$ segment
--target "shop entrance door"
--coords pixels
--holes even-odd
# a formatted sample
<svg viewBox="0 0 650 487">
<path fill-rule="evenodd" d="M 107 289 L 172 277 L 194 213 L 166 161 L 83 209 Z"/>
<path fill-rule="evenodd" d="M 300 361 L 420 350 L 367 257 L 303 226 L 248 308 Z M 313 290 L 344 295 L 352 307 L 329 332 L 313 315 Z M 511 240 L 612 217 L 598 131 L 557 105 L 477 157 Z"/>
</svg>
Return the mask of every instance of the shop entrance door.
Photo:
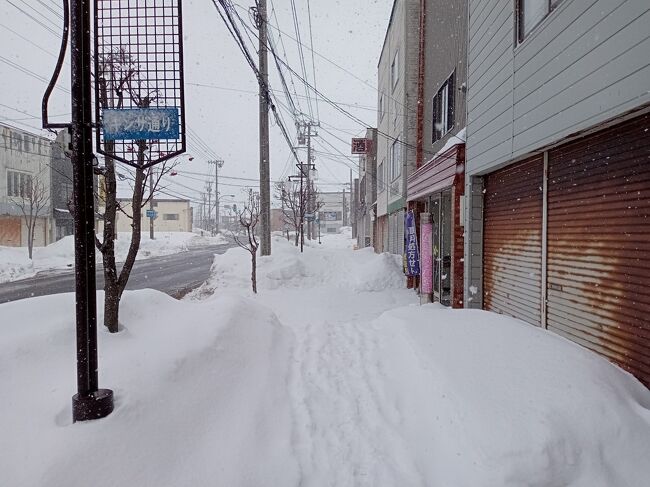
<svg viewBox="0 0 650 487">
<path fill-rule="evenodd" d="M 451 264 L 452 234 L 451 191 L 445 191 L 436 194 L 431 197 L 429 206 L 433 228 L 432 248 L 433 260 L 433 282 L 434 300 L 446 306 L 451 305 Z"/>
</svg>

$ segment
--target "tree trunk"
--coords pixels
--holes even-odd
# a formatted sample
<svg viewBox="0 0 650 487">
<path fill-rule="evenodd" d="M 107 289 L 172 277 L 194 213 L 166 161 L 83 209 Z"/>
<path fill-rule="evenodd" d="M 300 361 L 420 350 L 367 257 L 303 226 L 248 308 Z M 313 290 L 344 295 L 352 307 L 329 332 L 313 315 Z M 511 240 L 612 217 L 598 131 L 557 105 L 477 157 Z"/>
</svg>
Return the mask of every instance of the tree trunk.
<svg viewBox="0 0 650 487">
<path fill-rule="evenodd" d="M 28 255 L 30 260 L 33 260 L 33 240 L 34 242 L 33 231 L 34 233 L 33 227 L 31 221 L 30 221 L 27 226 L 28 250 Z"/>
<path fill-rule="evenodd" d="M 257 288 L 256 267 L 256 249 L 255 249 L 251 251 L 251 259 L 252 257 L 251 264 L 252 262 L 251 271 L 251 276 L 252 288 L 254 293 L 257 294 Z"/>
</svg>

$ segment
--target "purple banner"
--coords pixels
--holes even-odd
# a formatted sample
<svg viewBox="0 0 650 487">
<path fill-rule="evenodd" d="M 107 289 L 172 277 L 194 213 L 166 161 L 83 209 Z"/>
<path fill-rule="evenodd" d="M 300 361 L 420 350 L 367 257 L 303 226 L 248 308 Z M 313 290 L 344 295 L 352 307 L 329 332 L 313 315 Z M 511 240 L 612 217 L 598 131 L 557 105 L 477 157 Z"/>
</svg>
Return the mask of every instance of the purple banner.
<svg viewBox="0 0 650 487">
<path fill-rule="evenodd" d="M 421 279 L 420 288 L 422 294 L 429 294 L 433 293 L 433 264 L 432 245 L 433 223 L 421 223 Z"/>
<path fill-rule="evenodd" d="M 414 211 L 410 210 L 405 215 L 405 243 L 406 271 L 408 276 L 418 276 L 420 272 L 419 254 Z"/>
</svg>

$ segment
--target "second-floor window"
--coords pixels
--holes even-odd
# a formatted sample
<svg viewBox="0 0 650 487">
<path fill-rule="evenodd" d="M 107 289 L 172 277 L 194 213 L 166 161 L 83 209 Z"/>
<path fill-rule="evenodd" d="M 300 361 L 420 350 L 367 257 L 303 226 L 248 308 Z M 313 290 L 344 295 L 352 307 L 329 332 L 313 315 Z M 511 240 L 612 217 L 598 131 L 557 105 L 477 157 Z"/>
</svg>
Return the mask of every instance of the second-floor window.
<svg viewBox="0 0 650 487">
<path fill-rule="evenodd" d="M 435 142 L 443 137 L 454 126 L 455 120 L 455 79 L 454 73 L 445 81 L 436 94 L 433 99 L 433 127 L 432 142 Z"/>
<path fill-rule="evenodd" d="M 179 220 L 179 214 L 163 214 L 163 220 L 169 221 L 172 220 Z"/>
<path fill-rule="evenodd" d="M 563 0 L 518 0 L 518 39 L 521 43 L 527 35 Z"/>
<path fill-rule="evenodd" d="M 31 186 L 32 178 L 31 174 L 22 173 L 22 172 L 7 170 L 7 196 L 12 197 L 24 197 Z"/>
</svg>

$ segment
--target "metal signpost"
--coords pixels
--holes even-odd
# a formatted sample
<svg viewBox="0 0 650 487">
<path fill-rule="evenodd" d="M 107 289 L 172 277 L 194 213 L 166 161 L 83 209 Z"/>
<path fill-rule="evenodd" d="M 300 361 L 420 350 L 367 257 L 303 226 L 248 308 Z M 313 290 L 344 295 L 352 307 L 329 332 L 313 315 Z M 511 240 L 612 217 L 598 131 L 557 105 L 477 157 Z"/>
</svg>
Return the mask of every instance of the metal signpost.
<svg viewBox="0 0 650 487">
<path fill-rule="evenodd" d="M 163 3 L 144 0 L 64 0 L 62 41 L 56 68 L 43 98 L 42 119 L 44 128 L 68 129 L 71 133 L 71 158 L 73 166 L 73 190 L 75 258 L 77 393 L 72 400 L 73 422 L 103 418 L 113 412 L 113 391 L 98 387 L 97 322 L 95 268 L 95 229 L 94 164 L 97 160 L 93 152 L 92 129 L 96 127 L 97 152 L 118 161 L 143 169 L 183 153 L 186 147 L 184 109 L 181 0 L 167 0 Z M 48 119 L 48 101 L 63 67 L 69 32 L 71 48 L 71 123 L 50 123 Z M 95 125 L 92 118 L 91 4 L 94 4 L 95 90 Z M 125 70 L 129 73 L 121 80 L 117 79 Z"/>
</svg>

